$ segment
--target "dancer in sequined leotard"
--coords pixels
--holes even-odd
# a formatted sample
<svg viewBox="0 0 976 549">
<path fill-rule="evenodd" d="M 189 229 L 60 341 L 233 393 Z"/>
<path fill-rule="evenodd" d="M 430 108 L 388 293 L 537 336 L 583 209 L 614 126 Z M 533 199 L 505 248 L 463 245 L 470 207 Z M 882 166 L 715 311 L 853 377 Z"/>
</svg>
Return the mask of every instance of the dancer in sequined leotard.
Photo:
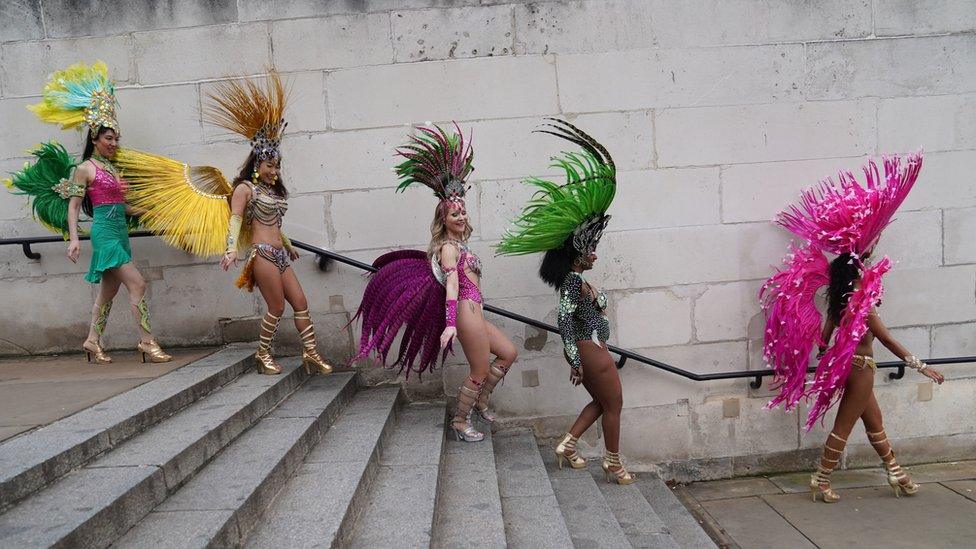
<svg viewBox="0 0 976 549">
<path fill-rule="evenodd" d="M 299 255 L 281 229 L 282 220 L 287 208 L 287 192 L 281 174 L 280 143 L 284 126 L 285 92 L 277 72 L 272 71 L 264 88 L 247 79 L 244 84 L 234 81 L 221 83 L 212 98 L 214 102 L 205 113 L 210 122 L 243 135 L 251 140 L 251 151 L 234 183 L 227 249 L 220 266 L 225 270 L 235 263 L 240 251 L 247 255 L 237 285 L 251 291 L 257 286 L 266 302 L 267 310 L 262 321 L 255 361 L 260 374 L 281 374 L 281 368 L 271 355 L 271 346 L 287 300 L 294 310 L 294 322 L 303 346 L 302 363 L 307 372 L 330 373 L 333 368 L 318 354 L 314 329 L 304 292 L 288 260 L 296 260 Z"/>
<path fill-rule="evenodd" d="M 581 153 L 564 153 L 555 166 L 566 171 L 567 183 L 562 186 L 538 179 L 528 180 L 538 191 L 498 247 L 499 253 L 512 255 L 546 252 L 539 271 L 541 279 L 559 290 L 558 321 L 566 358 L 571 368 L 570 380 L 575 385 L 582 384 L 592 398 L 555 450 L 559 466 L 566 460 L 575 469 L 587 465 L 576 449 L 578 439 L 598 418 L 602 418 L 603 433 L 606 450 L 602 465 L 608 479 L 621 484 L 633 483 L 634 477 L 623 467 L 619 453 L 620 417 L 622 406 L 622 390 L 617 370 L 605 344 L 611 333 L 606 313 L 608 297 L 585 280 L 583 273 L 592 268 L 597 258 L 596 249 L 610 216 L 606 214 L 615 194 L 616 174 L 612 159 L 603 146 L 574 126 L 561 120 L 555 120 L 541 131 L 570 141 L 584 148 Z"/>
<path fill-rule="evenodd" d="M 422 184 L 432 189 L 439 200 L 431 227 L 431 239 L 428 251 L 402 250 L 385 254 L 372 263 L 378 270 L 371 278 L 356 316 L 363 319 L 360 349 L 355 361 L 375 353 L 385 362 L 393 342 L 401 327 L 405 328 L 398 355 L 393 364 L 409 375 L 413 372 L 420 374 L 435 367 L 438 353 L 444 359 L 454 337 L 458 337 L 469 364 L 469 374 L 458 390 L 457 405 L 451 425 L 452 431 L 459 440 L 480 441 L 485 436 L 473 427 L 470 418 L 473 409 L 488 423 L 495 420 L 488 407 L 490 395 L 517 358 L 516 346 L 498 328 L 484 318 L 480 285 L 482 270 L 481 261 L 466 243 L 472 231 L 464 202 L 465 180 L 472 170 L 472 150 L 455 124 L 456 133 L 450 136 L 440 128 L 419 127 L 411 142 L 396 151 L 406 160 L 396 167 L 401 190 L 413 184 Z"/>
</svg>

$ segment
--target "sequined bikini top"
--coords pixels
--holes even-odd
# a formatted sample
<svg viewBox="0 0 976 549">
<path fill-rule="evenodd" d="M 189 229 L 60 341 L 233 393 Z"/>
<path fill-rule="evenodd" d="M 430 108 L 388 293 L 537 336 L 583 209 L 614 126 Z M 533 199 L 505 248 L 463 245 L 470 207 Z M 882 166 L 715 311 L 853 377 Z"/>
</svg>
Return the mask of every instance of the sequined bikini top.
<svg viewBox="0 0 976 549">
<path fill-rule="evenodd" d="M 448 241 L 457 246 L 461 255 L 465 260 L 466 266 L 469 269 L 480 279 L 482 276 L 482 263 L 479 257 L 468 247 L 466 243 L 455 241 Z M 431 267 L 435 276 L 442 285 L 445 283 L 448 275 L 442 269 L 440 263 L 439 253 L 434 253 L 431 258 Z"/>
<path fill-rule="evenodd" d="M 280 228 L 282 224 L 282 219 L 288 207 L 286 199 L 278 196 L 272 192 L 266 185 L 262 184 L 255 185 L 248 183 L 252 191 L 251 197 L 245 209 L 245 222 L 248 223 L 254 221 L 267 226 L 276 226 Z"/>
<path fill-rule="evenodd" d="M 92 163 L 96 170 L 96 174 L 86 190 L 94 207 L 95 206 L 106 204 L 119 204 L 125 202 L 124 194 L 125 190 L 125 184 L 124 180 L 118 179 L 110 172 L 106 170 L 93 161 Z"/>
</svg>

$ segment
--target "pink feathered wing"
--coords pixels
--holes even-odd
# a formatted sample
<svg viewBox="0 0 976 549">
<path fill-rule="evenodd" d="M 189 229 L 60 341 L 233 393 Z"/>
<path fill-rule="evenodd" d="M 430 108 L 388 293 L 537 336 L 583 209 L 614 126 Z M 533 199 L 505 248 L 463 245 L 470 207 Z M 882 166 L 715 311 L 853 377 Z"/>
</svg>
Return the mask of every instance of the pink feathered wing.
<svg viewBox="0 0 976 549">
<path fill-rule="evenodd" d="M 784 261 L 787 268 L 778 271 L 767 280 L 760 291 L 759 295 L 766 318 L 763 353 L 766 361 L 775 371 L 774 381 L 779 387 L 779 394 L 767 404 L 767 408 L 772 408 L 782 403 L 787 411 L 792 410 L 804 395 L 807 370 L 813 345 L 820 340 L 820 334 L 822 317 L 815 305 L 815 295 L 819 288 L 829 283 L 829 265 L 825 256 L 815 245 L 808 245 L 800 248 L 791 246 L 791 253 Z"/>
<path fill-rule="evenodd" d="M 809 412 L 806 427 L 809 431 L 842 396 L 846 380 L 851 370 L 853 357 L 857 346 L 868 330 L 867 319 L 872 310 L 881 300 L 883 296 L 882 276 L 891 269 L 891 261 L 886 256 L 869 268 L 858 262 L 861 271 L 860 284 L 851 294 L 846 308 L 835 331 L 833 344 L 819 361 L 813 382 L 807 393 L 815 397 L 815 401 Z"/>
<path fill-rule="evenodd" d="M 435 368 L 439 354 L 442 363 L 451 349 L 450 345 L 440 353 L 440 337 L 445 327 L 445 290 L 432 273 L 429 259 L 425 252 L 417 250 L 403 250 L 383 254 L 372 263 L 379 270 L 370 277 L 359 308 L 351 323 L 362 317 L 362 329 L 359 350 L 353 362 L 362 360 L 374 352 L 386 367 L 398 367 L 408 380 L 411 372 L 421 373 Z M 404 329 L 396 360 L 387 366 L 389 352 L 401 328 Z"/>
</svg>

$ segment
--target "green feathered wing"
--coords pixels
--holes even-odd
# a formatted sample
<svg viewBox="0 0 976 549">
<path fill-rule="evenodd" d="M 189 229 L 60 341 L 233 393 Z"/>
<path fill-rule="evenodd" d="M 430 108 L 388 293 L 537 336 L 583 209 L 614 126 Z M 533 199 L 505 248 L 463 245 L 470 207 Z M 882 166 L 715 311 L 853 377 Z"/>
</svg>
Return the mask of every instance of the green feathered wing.
<svg viewBox="0 0 976 549">
<path fill-rule="evenodd" d="M 3 182 L 14 194 L 27 195 L 30 201 L 33 217 L 48 229 L 67 238 L 68 234 L 68 198 L 63 197 L 56 188 L 60 187 L 66 191 L 66 185 L 70 185 L 71 172 L 76 165 L 75 160 L 62 145 L 53 140 L 39 145 L 30 153 L 36 157 L 35 163 L 26 163 L 23 169 L 13 174 Z"/>
<path fill-rule="evenodd" d="M 578 153 L 565 153 L 555 159 L 553 166 L 561 168 L 566 174 L 566 183 L 561 185 L 538 178 L 529 178 L 523 182 L 538 189 L 497 247 L 497 253 L 503 255 L 522 255 L 546 251 L 561 247 L 578 226 L 594 216 L 601 215 L 609 208 L 615 195 L 616 188 L 614 164 L 605 162 L 588 149 Z"/>
</svg>

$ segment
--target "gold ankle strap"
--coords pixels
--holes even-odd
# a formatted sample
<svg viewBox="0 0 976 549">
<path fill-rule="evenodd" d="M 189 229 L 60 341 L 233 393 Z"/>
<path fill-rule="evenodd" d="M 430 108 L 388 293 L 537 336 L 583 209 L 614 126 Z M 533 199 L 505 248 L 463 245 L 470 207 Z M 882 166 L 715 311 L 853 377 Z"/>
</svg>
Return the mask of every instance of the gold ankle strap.
<svg viewBox="0 0 976 549">
<path fill-rule="evenodd" d="M 847 443 L 847 440 L 842 438 L 835 434 L 836 433 L 831 432 L 829 435 L 829 437 L 831 437 L 835 438 L 845 444 Z"/>
<path fill-rule="evenodd" d="M 300 311 L 294 311 L 294 319 L 301 320 L 311 320 L 308 308 Z"/>
</svg>

